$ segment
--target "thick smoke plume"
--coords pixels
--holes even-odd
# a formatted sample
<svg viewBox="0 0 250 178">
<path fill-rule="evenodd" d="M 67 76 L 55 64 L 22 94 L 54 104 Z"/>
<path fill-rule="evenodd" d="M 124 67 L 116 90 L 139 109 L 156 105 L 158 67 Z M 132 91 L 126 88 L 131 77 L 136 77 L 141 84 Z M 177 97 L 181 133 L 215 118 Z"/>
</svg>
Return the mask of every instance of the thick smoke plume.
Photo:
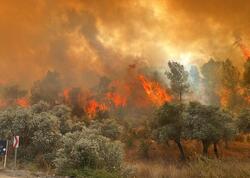
<svg viewBox="0 0 250 178">
<path fill-rule="evenodd" d="M 183 0 L 177 1 L 173 0 L 143 1 L 144 0 L 128 1 L 99 0 L 83 1 L 79 0 L 71 1 L 31 0 L 23 1 L 15 0 L 0 2 L 0 59 L 1 83 L 16 83 L 29 88 L 34 81 L 40 79 L 50 70 L 54 70 L 60 73 L 66 86 L 81 86 L 89 88 L 97 84 L 100 77 L 104 76 L 115 79 L 127 75 L 127 66 L 135 64 L 141 68 L 157 68 L 160 72 L 169 59 L 174 58 L 185 64 L 193 63 L 199 65 L 204 63 L 211 57 L 222 59 L 231 58 L 235 64 L 241 65 L 244 61 L 241 49 L 233 45 L 235 41 L 234 33 L 240 34 L 247 47 L 249 43 L 250 26 L 249 15 L 250 2 L 243 0 L 237 1 L 231 0 L 213 1 Z"/>
</svg>

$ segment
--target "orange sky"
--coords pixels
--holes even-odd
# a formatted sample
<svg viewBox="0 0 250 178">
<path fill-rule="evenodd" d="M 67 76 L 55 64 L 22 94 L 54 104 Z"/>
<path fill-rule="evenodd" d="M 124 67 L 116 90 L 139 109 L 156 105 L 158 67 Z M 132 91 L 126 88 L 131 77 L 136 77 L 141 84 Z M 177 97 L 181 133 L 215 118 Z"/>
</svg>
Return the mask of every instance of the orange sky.
<svg viewBox="0 0 250 178">
<path fill-rule="evenodd" d="M 94 84 L 100 76 L 106 75 L 116 77 L 125 73 L 125 68 L 132 63 L 149 67 L 165 67 L 168 60 L 178 60 L 185 64 L 193 63 L 199 65 L 205 62 L 211 57 L 219 59 L 231 58 L 236 65 L 241 66 L 244 60 L 240 49 L 233 45 L 236 39 L 240 37 L 250 46 L 250 9 L 250 0 L 211 0 L 207 1 L 193 0 L 96 0 L 24 0 L 0 0 L 0 80 L 29 86 L 36 80 L 40 78 L 50 69 L 60 72 L 66 82 L 73 85 L 80 84 L 90 86 Z"/>
</svg>

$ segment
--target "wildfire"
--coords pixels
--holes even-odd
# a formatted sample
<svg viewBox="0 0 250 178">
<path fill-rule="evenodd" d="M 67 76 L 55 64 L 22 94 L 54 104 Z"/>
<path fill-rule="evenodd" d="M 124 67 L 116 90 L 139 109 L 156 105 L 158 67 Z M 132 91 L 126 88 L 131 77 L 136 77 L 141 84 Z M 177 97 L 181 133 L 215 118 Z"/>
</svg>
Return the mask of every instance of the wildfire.
<svg viewBox="0 0 250 178">
<path fill-rule="evenodd" d="M 6 101 L 1 99 L 0 100 L 0 108 L 6 107 L 7 105 Z"/>
<path fill-rule="evenodd" d="M 63 90 L 63 94 L 64 100 L 67 104 L 68 103 L 70 102 L 70 91 L 72 90 L 67 88 Z"/>
<path fill-rule="evenodd" d="M 125 107 L 127 101 L 126 97 L 124 97 L 120 95 L 117 93 L 108 92 L 106 95 L 107 99 L 111 100 L 114 104 L 116 108 L 117 107 Z"/>
<path fill-rule="evenodd" d="M 138 79 L 139 79 L 147 95 L 153 103 L 159 106 L 165 103 L 166 102 L 170 102 L 172 100 L 172 96 L 167 93 L 166 89 L 164 89 L 158 82 L 152 81 L 151 81 L 144 76 L 143 75 L 139 75 Z"/>
<path fill-rule="evenodd" d="M 25 108 L 30 106 L 29 101 L 25 98 L 20 98 L 16 100 L 16 104 L 20 106 Z"/>
<path fill-rule="evenodd" d="M 219 93 L 220 101 L 220 105 L 224 108 L 226 108 L 228 105 L 230 95 L 230 91 L 228 89 L 222 88 L 224 89 L 221 89 Z"/>
<path fill-rule="evenodd" d="M 87 104 L 84 109 L 88 116 L 91 118 L 95 117 L 97 112 L 100 111 L 104 111 L 108 110 L 108 107 L 104 104 L 100 103 L 93 99 L 88 102 L 87 103 Z"/>
<path fill-rule="evenodd" d="M 172 100 L 172 96 L 168 94 L 166 89 L 157 82 L 149 79 L 142 75 L 137 76 L 133 77 L 128 81 L 121 81 L 115 80 L 109 83 L 109 84 L 105 89 L 103 93 L 93 93 L 93 91 L 85 91 L 79 90 L 75 97 L 70 97 L 73 91 L 72 89 L 65 89 L 62 94 L 63 95 L 65 104 L 72 105 L 78 105 L 86 113 L 89 118 L 94 118 L 99 111 L 109 111 L 113 108 L 115 109 L 120 108 L 124 108 L 129 103 L 131 107 L 143 107 L 152 105 L 152 103 L 158 106 L 163 104 Z"/>
<path fill-rule="evenodd" d="M 250 104 L 250 96 L 248 96 L 248 94 L 246 93 L 248 93 L 246 88 L 239 88 L 238 91 L 238 93 L 242 96 L 246 103 Z"/>
<path fill-rule="evenodd" d="M 241 42 L 238 44 L 243 54 L 246 59 L 250 59 L 250 50 L 246 45 Z"/>
</svg>

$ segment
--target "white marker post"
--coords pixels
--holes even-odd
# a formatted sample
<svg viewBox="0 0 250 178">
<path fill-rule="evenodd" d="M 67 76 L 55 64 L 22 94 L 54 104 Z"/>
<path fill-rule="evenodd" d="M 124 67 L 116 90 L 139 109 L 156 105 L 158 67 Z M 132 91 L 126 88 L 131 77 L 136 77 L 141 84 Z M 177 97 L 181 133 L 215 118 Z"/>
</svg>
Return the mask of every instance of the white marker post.
<svg viewBox="0 0 250 178">
<path fill-rule="evenodd" d="M 17 149 L 19 146 L 19 136 L 14 136 L 13 147 L 15 150 L 15 157 L 14 168 L 16 169 L 17 155 Z"/>
</svg>

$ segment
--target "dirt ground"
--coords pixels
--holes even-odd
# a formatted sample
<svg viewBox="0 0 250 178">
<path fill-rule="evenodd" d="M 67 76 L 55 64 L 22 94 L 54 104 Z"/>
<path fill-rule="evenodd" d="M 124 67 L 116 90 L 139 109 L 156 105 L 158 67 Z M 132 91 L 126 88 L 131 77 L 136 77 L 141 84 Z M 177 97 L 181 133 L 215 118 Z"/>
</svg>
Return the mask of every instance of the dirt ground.
<svg viewBox="0 0 250 178">
<path fill-rule="evenodd" d="M 45 174 L 39 173 L 35 174 L 28 171 L 22 170 L 6 170 L 0 169 L 0 178 L 58 178 L 60 177 L 49 176 L 43 175 Z"/>
<path fill-rule="evenodd" d="M 30 172 L 17 170 L 16 171 L 12 170 L 5 170 L 1 169 L 0 172 L 0 178 L 35 178 L 34 176 L 29 173 Z"/>
</svg>

